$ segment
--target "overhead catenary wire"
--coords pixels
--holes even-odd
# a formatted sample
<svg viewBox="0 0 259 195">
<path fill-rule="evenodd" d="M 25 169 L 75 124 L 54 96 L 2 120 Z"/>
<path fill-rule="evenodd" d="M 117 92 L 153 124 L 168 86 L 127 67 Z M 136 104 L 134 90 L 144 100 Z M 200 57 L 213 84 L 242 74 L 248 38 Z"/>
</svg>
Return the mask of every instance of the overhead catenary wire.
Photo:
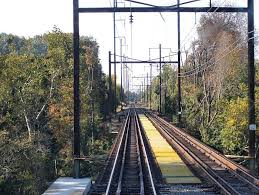
<svg viewBox="0 0 259 195">
<path fill-rule="evenodd" d="M 181 54 L 183 52 L 183 48 L 190 39 L 189 37 L 191 34 L 195 34 L 193 32 L 196 27 L 197 27 L 198 23 L 195 23 L 195 24 L 187 34 L 183 40 L 183 43 L 180 45 L 182 45 L 180 49 Z M 211 6 L 208 11 L 205 13 L 209 13 L 211 14 L 216 12 L 219 8 L 221 6 L 227 1 L 225 0 L 222 3 L 217 6 L 215 10 L 211 13 L 210 11 L 212 8 Z M 178 51 L 176 52 L 172 55 L 171 54 L 167 56 L 163 56 L 165 57 L 169 57 L 170 59 L 173 55 L 174 56 L 178 54 Z M 155 59 L 150 59 L 153 60 L 157 60 L 160 58 L 153 58 Z M 216 43 L 216 39 L 214 43 L 214 44 Z M 187 50 L 190 50 L 191 46 L 190 48 Z M 192 36 L 191 37 L 192 39 Z M 185 51 L 186 53 L 186 50 Z"/>
<path fill-rule="evenodd" d="M 118 12 L 117 17 L 118 15 L 119 19 L 120 20 L 115 20 L 117 19 L 115 18 L 114 17 L 115 23 L 115 35 L 118 35 L 114 37 L 116 38 L 115 39 L 119 37 L 120 37 L 118 27 L 116 24 L 116 21 L 121 21 L 123 20 L 121 16 L 121 14 L 120 16 Z M 130 71 L 131 72 L 132 72 L 132 68 L 131 70 L 128 66 L 127 67 L 124 63 L 122 67 L 123 67 L 122 69 L 121 67 L 121 71 L 123 71 L 123 74 L 119 74 L 125 78 L 126 76 L 126 71 L 125 73 L 124 67 L 125 67 L 129 69 Z M 119 2 L 116 0 L 115 1 L 115 5 L 114 5 L 116 8 L 118 3 L 122 3 L 124 2 Z M 125 21 L 123 27 L 125 33 L 126 29 Z M 111 0 L 109 0 L 110 6 L 111 7 L 113 7 Z M 125 50 L 126 54 L 127 52 L 127 47 Z M 125 39 L 125 46 L 126 44 L 126 37 Z M 124 17 L 124 21 L 127 20 Z M 120 56 L 123 57 L 123 55 Z M 115 51 L 116 53 L 116 50 Z"/>
<path fill-rule="evenodd" d="M 170 58 L 170 57 L 178 55 L 178 53 L 176 52 L 170 52 L 171 54 L 165 56 L 161 56 L 161 58 L 167 58 L 167 57 Z M 154 59 L 149 59 L 152 60 L 159 60 L 160 58 L 152 58 Z"/>
<path fill-rule="evenodd" d="M 158 6 L 142 2 L 130 0 L 126 0 L 124 1 L 129 1 L 130 3 L 130 8 L 131 6 L 131 2 L 136 3 L 137 3 L 149 6 L 156 7 L 160 7 Z M 200 1 L 201 0 L 192 0 L 190 1 L 184 2 L 179 4 L 179 5 L 177 6 L 182 5 L 189 3 Z M 131 57 L 133 56 L 132 51 L 132 21 L 131 24 Z M 163 56 L 165 57 L 169 57 L 170 60 L 172 56 L 175 56 L 170 54 L 167 56 Z M 165 20 L 160 11 L 160 16 L 161 16 L 164 22 L 165 22 Z M 176 7 L 177 5 L 178 4 L 169 6 L 167 7 Z M 132 18 L 132 14 L 131 12 L 131 16 Z M 176 54 L 177 56 L 177 51 Z"/>
<path fill-rule="evenodd" d="M 198 67 L 188 71 L 182 72 L 181 75 L 185 74 L 183 75 L 185 76 L 190 76 L 194 74 L 196 74 L 202 71 L 203 71 L 213 65 L 217 62 L 224 58 L 225 57 L 229 54 L 233 52 L 233 51 L 239 47 L 245 42 L 247 41 L 245 40 L 235 46 L 235 48 L 233 49 L 218 60 L 209 66 L 204 66 L 210 63 L 212 59 Z M 233 43 L 222 52 L 222 54 L 226 52 L 225 51 L 231 47 L 237 42 L 240 40 L 238 40 Z M 248 41 L 252 39 L 256 37 L 253 37 L 247 40 Z M 204 67 L 206 68 L 204 69 L 202 69 L 202 70 L 199 68 Z M 197 68 L 199 72 L 196 72 Z"/>
<path fill-rule="evenodd" d="M 195 23 L 191 29 L 187 34 L 183 40 L 181 44 L 182 45 L 180 49 L 180 51 L 181 53 L 184 46 L 185 46 L 187 42 L 189 42 L 192 37 L 193 37 L 194 33 L 193 31 L 194 31 L 198 24 L 199 23 Z M 217 6 L 215 10 L 211 13 L 210 11 L 212 8 L 211 6 L 206 13 L 207 14 L 212 14 L 216 12 L 219 8 L 221 6 L 227 1 L 225 0 L 223 2 Z M 191 37 L 189 36 L 192 35 Z"/>
<path fill-rule="evenodd" d="M 197 27 L 198 23 L 195 23 L 193 27 L 191 29 L 187 34 L 183 40 L 183 43 L 184 43 L 188 42 L 190 39 L 191 38 L 187 38 L 192 34 L 193 36 L 193 33 L 192 33 L 196 27 Z M 219 8 L 221 6 L 227 1 L 225 0 L 218 6 L 217 7 L 212 13 L 210 13 L 210 11 L 212 8 L 211 6 L 206 13 L 206 14 L 212 14 L 216 12 Z M 181 49 L 182 51 L 182 46 Z M 184 45 L 186 44 L 184 44 L 182 44 Z"/>
<path fill-rule="evenodd" d="M 117 36 L 119 37 L 119 31 L 117 25 L 115 25 L 116 31 Z M 114 7 L 113 6 L 111 2 L 111 0 L 109 0 L 110 7 Z M 119 14 L 118 12 L 117 15 L 119 15 L 120 20 L 123 20 Z M 125 24 L 124 27 L 125 29 Z M 118 1 L 118 3 L 119 3 L 119 2 Z"/>
<path fill-rule="evenodd" d="M 126 56 L 122 56 L 126 58 L 124 59 L 139 61 L 150 61 L 159 60 L 159 58 L 156 58 L 148 60 L 144 60 L 133 58 Z M 160 57 L 164 59 L 168 57 L 169 58 L 178 54 L 174 54 L 173 55 L 161 56 L 163 57 Z M 117 55 L 116 53 L 116 57 L 121 57 L 121 55 Z M 134 62 L 135 61 L 131 62 L 134 63 Z M 114 55 L 113 53 L 112 55 Z"/>
<path fill-rule="evenodd" d="M 134 44 L 132 43 L 133 41 L 132 35 L 133 37 L 132 33 L 133 35 L 132 30 L 132 21 L 131 23 L 131 58 L 132 60 L 136 60 L 138 59 L 134 59 L 132 58 L 133 54 L 132 50 L 133 46 L 132 45 Z M 182 3 L 183 4 L 194 2 L 201 1 L 199 0 L 192 0 L 194 1 L 190 1 Z M 169 59 L 173 56 L 175 55 L 173 54 L 172 56 L 171 52 L 168 56 L 163 56 L 165 57 L 169 57 Z M 130 3 L 130 8 L 131 6 L 131 2 L 139 3 L 135 1 L 129 1 Z M 153 6 L 155 5 L 146 4 L 149 6 Z M 176 7 L 176 5 L 172 5 L 174 6 L 168 6 L 171 7 Z M 177 51 L 175 54 L 176 55 L 177 55 Z M 141 4 L 143 3 L 141 2 L 140 2 Z M 129 57 L 128 59 L 130 59 Z"/>
<path fill-rule="evenodd" d="M 117 36 L 119 36 L 119 33 L 116 23 L 115 26 Z M 112 8 L 114 6 L 112 5 L 111 0 L 109 0 L 109 3 Z"/>
<path fill-rule="evenodd" d="M 246 41 L 244 41 L 238 44 L 231 50 L 227 53 L 222 56 L 222 57 L 218 59 L 214 62 L 211 64 L 207 66 L 206 65 L 210 63 L 211 60 L 192 70 L 184 72 L 180 73 L 182 74 L 177 76 L 182 77 L 188 77 L 199 73 L 204 71 L 214 65 L 221 60 L 230 54 L 238 49 L 240 50 L 243 43 L 244 43 L 252 39 L 256 38 L 258 37 L 253 37 L 251 38 Z M 222 54 L 224 53 L 223 51 Z"/>
<path fill-rule="evenodd" d="M 242 40 L 242 38 L 240 38 L 235 41 L 230 45 L 224 49 L 222 53 L 225 53 L 223 52 L 227 51 L 227 49 L 231 48 L 233 45 Z M 194 71 L 196 68 L 195 69 L 180 73 L 183 74 Z M 254 32 L 254 29 L 253 31 L 248 32 L 249 35 L 251 33 Z M 246 40 L 243 40 L 241 43 L 245 42 Z M 214 48 L 210 48 L 209 51 L 213 49 Z M 206 64 L 210 62 L 211 60 L 207 62 L 206 63 Z M 251 38 L 248 40 L 247 39 L 248 42 Z M 216 43 L 216 41 L 213 42 Z M 253 36 L 252 38 L 254 38 Z"/>
<path fill-rule="evenodd" d="M 189 36 L 194 33 L 192 33 L 192 32 L 197 25 L 197 23 L 196 23 L 191 30 L 187 35 L 188 36 L 185 36 L 184 40 L 183 45 L 182 45 L 180 50 L 182 51 L 182 49 L 186 44 L 186 43 L 190 38 Z M 206 12 L 210 14 L 215 13 L 220 7 L 222 5 L 227 1 L 225 0 L 224 1 L 220 3 L 220 5 L 216 7 L 216 9 L 211 13 L 210 10 L 214 7 L 210 7 L 208 11 Z M 138 60 L 139 59 L 135 59 L 131 57 L 132 58 L 126 57 L 126 59 Z M 174 55 L 169 55 L 167 56 L 163 56 L 165 57 L 169 57 L 169 58 L 173 56 Z M 157 59 L 159 58 L 155 58 L 151 60 Z M 184 73 L 186 72 L 182 73 L 182 74 L 186 74 Z"/>
<path fill-rule="evenodd" d="M 240 39 L 236 41 L 233 43 L 224 50 L 225 52 L 227 48 L 228 49 L 230 46 L 231 48 L 231 45 L 235 44 L 235 42 L 239 41 L 239 40 L 243 38 L 240 38 Z M 195 70 L 191 70 L 187 71 L 180 74 L 185 74 L 193 71 Z M 213 43 L 212 45 L 215 45 L 219 38 L 219 36 Z M 256 32 L 256 29 L 255 29 L 252 31 L 248 32 L 248 35 L 253 32 Z M 194 46 L 190 45 L 189 49 L 184 52 L 188 51 L 187 52 Z M 211 47 L 208 51 L 209 51 L 215 48 Z M 208 64 L 211 60 L 208 62 L 207 62 Z M 196 69 L 199 67 L 195 68 Z"/>
</svg>

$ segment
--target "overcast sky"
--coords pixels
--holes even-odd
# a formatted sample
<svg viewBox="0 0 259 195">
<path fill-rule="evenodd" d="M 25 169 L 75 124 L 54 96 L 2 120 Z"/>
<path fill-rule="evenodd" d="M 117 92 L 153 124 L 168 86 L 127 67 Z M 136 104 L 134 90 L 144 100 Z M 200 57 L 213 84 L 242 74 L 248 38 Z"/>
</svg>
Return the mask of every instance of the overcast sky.
<svg viewBox="0 0 259 195">
<path fill-rule="evenodd" d="M 73 29 L 72 0 L 0 0 L 0 32 L 10 33 L 21 36 L 30 37 L 50 31 L 54 25 L 58 26 L 63 32 L 72 32 Z M 126 45 L 128 46 L 123 46 L 123 53 L 129 56 L 131 55 L 131 44 L 132 42 L 132 57 L 145 60 L 149 58 L 149 48 L 157 48 L 160 42 L 163 48 L 170 48 L 175 52 L 177 48 L 177 19 L 175 13 L 163 13 L 164 21 L 158 13 L 133 13 L 134 21 L 132 28 L 133 41 L 131 42 L 130 34 L 129 13 L 125 14 L 117 14 L 118 19 L 116 32 L 117 36 L 126 37 Z M 80 14 L 80 34 L 94 37 L 100 45 L 100 57 L 104 72 L 108 72 L 108 50 L 113 51 L 113 35 L 112 14 Z M 181 33 L 182 47 L 188 48 L 188 43 L 195 38 L 195 31 L 192 30 L 195 24 L 195 18 L 198 21 L 200 14 L 188 13 L 181 13 Z M 112 0 L 80 0 L 80 7 L 90 7 L 111 6 Z M 213 0 L 219 5 L 227 3 L 231 3 L 239 6 L 246 6 L 246 0 Z M 158 5 L 171 5 L 177 2 L 174 0 L 142 0 L 140 1 Z M 134 65 L 134 75 L 146 74 L 148 68 L 141 65 Z M 259 19 L 259 1 L 255 0 L 255 28 L 259 30 Z M 201 0 L 200 3 L 193 3 L 187 6 L 208 6 L 208 0 Z M 151 49 L 151 58 L 158 57 L 158 49 Z M 168 55 L 169 49 L 164 49 L 162 55 Z M 119 56 L 119 38 L 117 41 L 117 53 Z M 124 3 L 119 3 L 119 6 L 124 6 Z M 125 45 L 125 40 L 123 37 L 123 44 Z M 129 2 L 125 4 L 129 7 Z M 123 0 L 118 1 L 123 2 Z M 187 0 L 182 0 L 182 2 Z"/>
</svg>

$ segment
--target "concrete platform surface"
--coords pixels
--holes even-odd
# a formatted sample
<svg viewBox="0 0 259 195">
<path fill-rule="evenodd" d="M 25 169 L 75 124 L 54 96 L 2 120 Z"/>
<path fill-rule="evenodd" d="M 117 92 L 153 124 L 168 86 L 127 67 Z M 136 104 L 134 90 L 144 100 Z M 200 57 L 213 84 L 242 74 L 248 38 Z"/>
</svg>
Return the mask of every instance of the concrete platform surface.
<svg viewBox="0 0 259 195">
<path fill-rule="evenodd" d="M 44 195 L 86 195 L 87 193 L 90 189 L 91 185 L 91 179 L 89 178 L 85 178 L 75 179 L 71 177 L 60 177 L 54 182 L 52 184 L 43 194 Z"/>
</svg>

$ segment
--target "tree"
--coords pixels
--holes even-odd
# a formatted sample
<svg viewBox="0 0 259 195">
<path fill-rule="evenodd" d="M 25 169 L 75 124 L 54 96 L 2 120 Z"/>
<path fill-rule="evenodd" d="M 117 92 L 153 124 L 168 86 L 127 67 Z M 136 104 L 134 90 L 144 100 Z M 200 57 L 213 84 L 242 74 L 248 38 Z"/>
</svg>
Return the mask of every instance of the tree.
<svg viewBox="0 0 259 195">
<path fill-rule="evenodd" d="M 240 93 L 240 82 L 245 82 L 246 78 L 245 73 L 246 51 L 246 47 L 244 35 L 242 22 L 244 22 L 241 15 L 237 14 L 218 13 L 211 15 L 205 15 L 201 17 L 200 24 L 198 28 L 198 40 L 193 42 L 192 51 L 189 55 L 184 65 L 184 70 L 191 73 L 192 76 L 183 79 L 184 84 L 183 97 L 187 97 L 187 100 L 183 100 L 185 105 L 186 112 L 184 112 L 185 121 L 190 129 L 199 129 L 201 138 L 205 142 L 221 150 L 221 142 L 220 131 L 225 126 L 220 124 L 225 122 L 222 117 L 222 109 L 228 105 L 228 101 L 239 97 L 243 97 L 243 93 Z M 193 85 L 191 88 L 191 82 Z"/>
<path fill-rule="evenodd" d="M 222 142 L 223 150 L 225 153 L 236 154 L 243 154 L 247 146 L 247 135 L 246 131 L 248 122 L 248 116 L 243 114 L 246 113 L 248 109 L 248 103 L 247 98 L 239 98 L 235 100 L 231 100 L 228 104 L 224 112 L 225 112 L 225 118 L 224 127 L 221 131 L 221 134 L 220 134 Z"/>
<path fill-rule="evenodd" d="M 72 33 L 64 33 L 54 26 L 53 32 L 27 39 L 12 35 L 0 34 L 0 45 L 6 45 L 0 52 L 0 109 L 0 186 L 0 194 L 40 194 L 46 189 L 48 182 L 59 176 L 71 176 L 72 172 L 72 168 L 73 106 L 73 58 Z M 112 143 L 111 138 L 104 129 L 103 120 L 107 112 L 106 106 L 107 88 L 105 84 L 105 76 L 101 69 L 101 65 L 98 58 L 98 44 L 92 37 L 80 37 L 80 74 L 81 114 L 82 154 L 86 155 L 102 153 L 109 148 Z M 86 162 L 85 169 L 86 173 L 94 174 L 93 168 L 89 162 Z M 93 132 L 91 126 L 92 122 L 90 113 L 94 113 L 95 123 L 95 130 Z M 92 132 L 94 133 L 94 142 L 89 139 Z M 96 151 L 95 147 L 99 147 L 100 151 Z M 92 102 L 94 102 L 94 106 L 92 110 Z"/>
</svg>

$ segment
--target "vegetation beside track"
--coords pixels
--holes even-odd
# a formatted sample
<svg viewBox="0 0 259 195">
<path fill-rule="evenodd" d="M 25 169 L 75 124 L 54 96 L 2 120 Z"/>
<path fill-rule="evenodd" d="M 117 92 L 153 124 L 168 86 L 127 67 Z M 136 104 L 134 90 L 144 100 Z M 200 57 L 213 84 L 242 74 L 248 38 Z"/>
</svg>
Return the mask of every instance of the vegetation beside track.
<svg viewBox="0 0 259 195">
<path fill-rule="evenodd" d="M 54 179 L 60 176 L 71 176 L 72 166 L 73 110 L 73 55 L 72 34 L 62 32 L 55 26 L 52 32 L 30 38 L 24 38 L 9 34 L 0 34 L 0 129 L 0 194 L 41 194 Z M 114 137 L 109 134 L 105 119 L 108 113 L 107 107 L 107 84 L 108 80 L 101 67 L 98 56 L 99 46 L 93 37 L 80 37 L 80 68 L 81 126 L 81 140 L 82 156 L 89 156 L 106 154 L 112 143 Z M 101 166 L 89 160 L 82 163 L 82 174 L 93 177 Z M 93 110 L 95 120 L 93 126 L 91 118 Z"/>
<path fill-rule="evenodd" d="M 182 107 L 183 127 L 187 129 L 189 133 L 215 148 L 227 154 L 236 155 L 247 155 L 248 151 L 248 114 L 247 53 L 247 43 L 246 30 L 247 22 L 241 14 L 237 14 L 218 13 L 211 15 L 205 15 L 201 17 L 197 30 L 198 34 L 197 39 L 193 41 L 189 49 L 183 49 L 182 58 L 186 59 L 182 66 L 181 74 L 182 86 Z M 178 105 L 177 74 L 177 70 L 169 65 L 164 65 L 162 73 L 162 113 L 168 117 L 175 123 L 177 122 Z M 152 81 L 152 110 L 158 110 L 159 106 L 159 76 Z M 256 97 L 257 135 L 259 134 L 259 62 L 256 60 Z M 259 143 L 257 138 L 257 152 Z"/>
</svg>

